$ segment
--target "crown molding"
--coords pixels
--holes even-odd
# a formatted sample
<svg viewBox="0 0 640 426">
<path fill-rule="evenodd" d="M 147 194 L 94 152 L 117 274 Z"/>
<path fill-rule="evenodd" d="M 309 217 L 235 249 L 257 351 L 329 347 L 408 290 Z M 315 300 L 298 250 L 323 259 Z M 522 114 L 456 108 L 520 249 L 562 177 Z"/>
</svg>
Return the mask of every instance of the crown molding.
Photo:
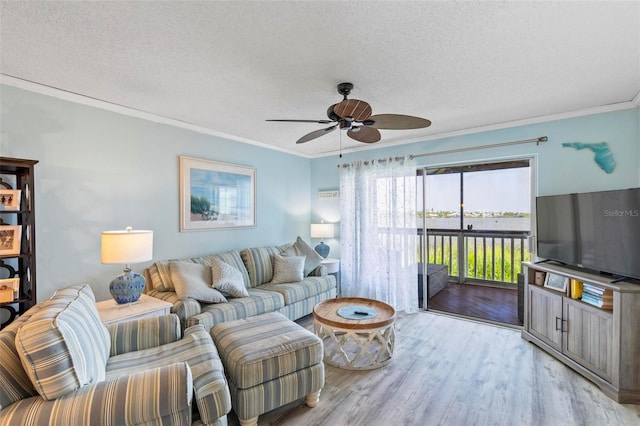
<svg viewBox="0 0 640 426">
<path fill-rule="evenodd" d="M 440 139 L 460 136 L 540 123 L 610 112 L 640 107 L 640 92 L 630 101 L 606 105 L 580 110 L 541 116 L 440 133 L 398 141 L 385 143 L 384 145 L 366 144 L 361 147 L 327 151 L 322 153 L 314 154 L 304 154 L 253 140 L 217 131 L 176 119 L 166 117 L 87 96 L 0 73 L 0 83 L 10 86 L 97 108 L 110 111 L 129 116 L 193 131 L 204 134 L 244 143 L 309 159 L 319 158 L 341 154 L 347 154 Z"/>
<path fill-rule="evenodd" d="M 122 105 L 53 87 L 3 74 L 0 73 L 0 84 L 14 87 L 81 104 L 113 112 L 132 117 L 193 131 L 199 133 L 257 146 L 286 153 L 292 155 L 301 156 L 300 153 L 253 140 L 232 135 L 210 129 L 177 119 L 162 116 Z"/>
</svg>

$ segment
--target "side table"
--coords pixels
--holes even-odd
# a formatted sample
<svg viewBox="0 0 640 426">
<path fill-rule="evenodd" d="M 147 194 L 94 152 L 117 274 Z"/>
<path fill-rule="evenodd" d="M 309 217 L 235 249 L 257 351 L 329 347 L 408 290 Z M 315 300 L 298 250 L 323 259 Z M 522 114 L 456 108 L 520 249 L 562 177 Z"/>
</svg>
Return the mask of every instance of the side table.
<svg viewBox="0 0 640 426">
<path fill-rule="evenodd" d="M 336 258 L 326 258 L 321 261 L 321 265 L 325 266 L 328 274 L 334 275 L 336 279 L 336 286 L 337 296 L 340 296 L 341 291 L 340 290 L 340 278 L 339 274 L 340 268 L 340 260 Z"/>
<path fill-rule="evenodd" d="M 143 294 L 138 301 L 130 304 L 125 304 L 119 305 L 112 299 L 101 301 L 96 303 L 97 308 L 102 322 L 106 325 L 129 320 L 162 315 L 169 314 L 172 304 L 168 302 Z"/>
</svg>

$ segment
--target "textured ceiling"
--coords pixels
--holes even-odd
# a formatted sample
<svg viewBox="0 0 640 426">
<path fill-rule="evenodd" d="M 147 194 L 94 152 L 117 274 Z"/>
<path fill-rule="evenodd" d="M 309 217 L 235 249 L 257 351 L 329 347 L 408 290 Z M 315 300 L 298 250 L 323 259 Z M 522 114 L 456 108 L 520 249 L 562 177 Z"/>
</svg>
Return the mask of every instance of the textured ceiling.
<svg viewBox="0 0 640 426">
<path fill-rule="evenodd" d="M 326 119 L 326 107 L 341 100 L 335 86 L 344 80 L 355 84 L 351 97 L 368 101 L 376 114 L 389 113 L 416 115 L 432 120 L 430 128 L 409 131 L 383 130 L 377 146 L 414 141 L 461 130 L 633 101 L 640 91 L 640 2 L 399 2 L 395 1 L 231 2 L 2 2 L 0 12 L 0 73 L 9 76 L 189 123 L 237 139 L 257 142 L 306 156 L 324 155 L 339 149 L 340 132 L 334 132 L 304 144 L 294 144 L 300 136 L 328 125 L 264 122 L 272 118 L 299 119 Z M 367 147 L 342 135 L 342 149 Z"/>
</svg>

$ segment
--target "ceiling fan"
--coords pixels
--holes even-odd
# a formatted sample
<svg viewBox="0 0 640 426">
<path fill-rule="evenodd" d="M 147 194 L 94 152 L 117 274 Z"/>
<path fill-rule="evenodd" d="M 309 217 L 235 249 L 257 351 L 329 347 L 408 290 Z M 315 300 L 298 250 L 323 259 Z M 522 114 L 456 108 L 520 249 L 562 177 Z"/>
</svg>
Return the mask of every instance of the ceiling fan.
<svg viewBox="0 0 640 426">
<path fill-rule="evenodd" d="M 349 137 L 357 141 L 365 143 L 376 143 L 382 138 L 378 129 L 384 129 L 399 130 L 425 128 L 431 125 L 431 121 L 419 117 L 395 114 L 382 114 L 372 115 L 372 109 L 368 103 L 361 100 L 347 98 L 353 88 L 353 83 L 344 82 L 337 86 L 338 93 L 344 97 L 342 101 L 329 107 L 327 111 L 328 120 L 269 119 L 265 121 L 330 124 L 335 123 L 330 127 L 314 131 L 303 136 L 295 142 L 298 144 L 305 143 L 329 133 L 337 129 L 346 130 Z"/>
</svg>

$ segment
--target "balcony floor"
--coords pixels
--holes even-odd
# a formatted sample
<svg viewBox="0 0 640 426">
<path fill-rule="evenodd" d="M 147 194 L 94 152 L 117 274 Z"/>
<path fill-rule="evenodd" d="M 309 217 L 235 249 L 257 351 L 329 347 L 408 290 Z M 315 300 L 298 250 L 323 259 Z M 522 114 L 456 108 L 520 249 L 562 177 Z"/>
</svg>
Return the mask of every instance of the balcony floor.
<svg viewBox="0 0 640 426">
<path fill-rule="evenodd" d="M 521 326 L 522 322 L 518 319 L 517 300 L 517 290 L 490 287 L 468 284 L 451 283 L 428 301 L 428 310 L 444 312 L 482 320 L 506 324 L 514 326 Z"/>
</svg>

